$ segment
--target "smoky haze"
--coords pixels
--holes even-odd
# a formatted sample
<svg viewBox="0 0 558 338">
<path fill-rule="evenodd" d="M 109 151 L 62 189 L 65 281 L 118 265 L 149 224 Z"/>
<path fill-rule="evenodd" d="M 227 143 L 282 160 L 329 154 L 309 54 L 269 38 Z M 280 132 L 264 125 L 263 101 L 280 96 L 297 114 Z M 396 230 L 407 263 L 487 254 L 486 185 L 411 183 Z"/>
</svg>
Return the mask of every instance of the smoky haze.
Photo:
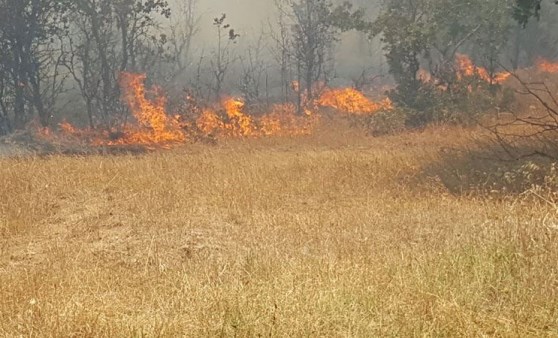
<svg viewBox="0 0 558 338">
<path fill-rule="evenodd" d="M 55 125 L 65 119 L 76 120 L 91 127 L 113 128 L 129 115 L 129 108 L 122 104 L 120 76 L 124 73 L 144 74 L 148 86 L 158 84 L 168 93 L 169 105 L 180 106 L 184 93 L 207 106 L 230 96 L 240 97 L 248 106 L 271 105 L 278 102 L 296 104 L 299 115 L 318 96 L 323 88 L 353 88 L 374 99 L 388 97 L 398 105 L 418 111 L 427 117 L 419 119 L 419 125 L 437 114 L 425 111 L 445 100 L 428 101 L 440 94 L 438 89 L 450 89 L 461 76 L 460 60 L 473 70 L 478 64 L 489 84 L 499 83 L 496 78 L 506 68 L 514 70 L 534 66 L 541 57 L 551 61 L 557 58 L 558 7 L 545 0 L 540 17 L 527 14 L 527 20 L 518 21 L 516 0 L 472 0 L 466 3 L 456 0 L 440 1 L 352 0 L 347 7 L 342 0 L 195 0 L 146 1 L 78 0 L 71 2 L 21 0 L 0 0 L 0 135 L 23 128 L 35 118 L 45 127 Z"/>
<path fill-rule="evenodd" d="M 226 21 L 240 36 L 237 42 L 231 46 L 230 51 L 235 57 L 236 62 L 231 68 L 226 80 L 229 91 L 235 92 L 235 85 L 239 80 L 241 69 L 240 60 L 246 57 L 247 50 L 258 47 L 267 72 L 275 86 L 277 86 L 278 68 L 276 57 L 272 51 L 277 48 L 273 35 L 277 34 L 280 9 L 278 7 L 283 3 L 283 12 L 288 5 L 288 1 L 266 0 L 195 0 L 195 15 L 197 19 L 197 32 L 194 38 L 190 59 L 193 68 L 202 54 L 207 58 L 214 50 L 217 43 L 215 28 L 212 23 L 214 19 L 226 14 Z M 332 53 L 329 60 L 336 70 L 331 75 L 332 85 L 346 86 L 364 76 L 378 78 L 377 82 L 388 81 L 388 70 L 378 39 L 371 39 L 367 33 L 351 31 L 340 34 L 332 49 Z M 371 17 L 380 9 L 379 2 L 355 1 L 356 8 L 365 8 Z M 175 10 L 182 1 L 169 1 L 171 8 Z M 180 14 L 173 11 L 174 20 L 180 20 Z M 287 25 L 292 24 L 287 18 Z"/>
</svg>

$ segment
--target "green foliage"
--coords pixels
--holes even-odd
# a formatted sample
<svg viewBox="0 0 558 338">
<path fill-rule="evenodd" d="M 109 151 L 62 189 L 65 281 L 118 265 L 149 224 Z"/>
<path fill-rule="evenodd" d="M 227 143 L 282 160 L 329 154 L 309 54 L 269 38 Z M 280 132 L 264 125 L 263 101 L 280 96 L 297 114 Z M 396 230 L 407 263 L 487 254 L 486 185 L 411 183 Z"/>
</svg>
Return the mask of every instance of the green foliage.
<svg viewBox="0 0 558 338">
<path fill-rule="evenodd" d="M 406 122 L 409 115 L 408 111 L 403 108 L 397 108 L 392 110 L 380 111 L 367 118 L 366 124 L 368 133 L 373 136 L 378 136 L 394 134 L 402 132 L 406 129 Z"/>
<path fill-rule="evenodd" d="M 425 171 L 434 176 L 450 191 L 457 194 L 464 193 L 483 193 L 497 195 L 501 195 L 534 193 L 540 196 L 557 197 L 555 192 L 558 191 L 558 167 L 555 162 L 542 158 L 521 159 L 513 161 L 505 160 L 506 156 L 500 147 L 495 144 L 487 144 L 483 142 L 477 144 L 473 141 L 472 146 L 477 148 L 467 151 L 460 151 L 454 150 L 444 153 L 439 162 L 432 163 Z"/>
<path fill-rule="evenodd" d="M 421 105 L 421 81 L 416 77 L 420 67 L 420 57 L 426 53 L 434 32 L 434 27 L 425 20 L 426 1 L 419 1 L 415 3 L 403 0 L 393 0 L 388 2 L 387 6 L 374 23 L 371 31 L 373 35 L 382 35 L 381 40 L 384 45 L 385 54 L 390 72 L 397 84 L 396 91 L 390 94 L 393 101 L 406 107 L 416 107 Z"/>
<path fill-rule="evenodd" d="M 363 8 L 360 8 L 355 10 L 353 4 L 349 2 L 345 2 L 340 5 L 333 7 L 330 11 L 330 22 L 332 26 L 336 27 L 342 31 L 357 30 L 366 31 L 371 29 L 371 23 L 365 20 L 365 12 Z"/>
<path fill-rule="evenodd" d="M 396 88 L 389 93 L 389 97 L 408 114 L 406 125 L 413 127 L 419 127 L 432 122 L 441 121 L 462 122 L 468 120 L 480 111 L 490 109 L 499 90 L 498 86 L 487 83 L 486 79 L 470 78 L 464 79 L 455 65 L 457 51 L 465 51 L 486 67 L 490 77 L 496 74 L 501 53 L 506 48 L 512 27 L 511 4 L 510 0 L 473 0 L 466 2 L 455 0 L 388 0 L 369 31 L 374 36 L 380 36 L 390 72 L 396 83 Z M 429 72 L 432 78 L 427 81 L 419 76 L 419 71 Z"/>
<path fill-rule="evenodd" d="M 539 20 L 540 16 L 540 12 L 542 8 L 542 0 L 516 0 L 516 5 L 515 3 L 513 15 L 516 20 L 524 27 L 526 26 L 529 20 L 533 17 Z M 554 3 L 558 5 L 558 0 L 555 0 Z"/>
<path fill-rule="evenodd" d="M 541 4 L 542 0 L 517 0 L 513 15 L 516 20 L 525 27 L 527 23 L 531 17 L 539 18 L 539 13 L 541 9 Z"/>
</svg>

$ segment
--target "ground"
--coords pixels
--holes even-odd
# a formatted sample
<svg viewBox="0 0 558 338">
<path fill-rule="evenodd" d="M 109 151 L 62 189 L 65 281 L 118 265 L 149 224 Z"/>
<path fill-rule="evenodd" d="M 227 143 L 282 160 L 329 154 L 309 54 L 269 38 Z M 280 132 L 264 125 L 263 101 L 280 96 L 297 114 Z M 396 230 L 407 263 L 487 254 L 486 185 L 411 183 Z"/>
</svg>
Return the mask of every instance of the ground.
<svg viewBox="0 0 558 338">
<path fill-rule="evenodd" d="M 556 208 L 543 200 L 524 195 L 508 196 L 456 192 L 446 187 L 431 167 L 444 161 L 447 150 L 468 143 L 467 132 L 452 128 L 436 128 L 416 133 L 374 138 L 346 133 L 286 139 L 222 141 L 215 145 L 194 145 L 142 155 L 69 157 L 65 156 L 0 158 L 0 336 L 11 336 L 343 336 L 558 336 L 558 216 Z"/>
<path fill-rule="evenodd" d="M 14 145 L 7 144 L 3 143 L 0 142 L 0 158 L 3 157 L 9 157 L 27 154 L 30 152 L 25 149 L 25 148 Z"/>
</svg>

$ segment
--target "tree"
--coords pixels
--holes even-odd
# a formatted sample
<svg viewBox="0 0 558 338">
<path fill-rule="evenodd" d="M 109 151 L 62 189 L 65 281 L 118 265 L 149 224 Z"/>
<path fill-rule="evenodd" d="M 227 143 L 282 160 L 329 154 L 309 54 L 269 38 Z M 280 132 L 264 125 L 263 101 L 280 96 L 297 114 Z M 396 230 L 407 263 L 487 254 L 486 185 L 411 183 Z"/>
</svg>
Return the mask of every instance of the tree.
<svg viewBox="0 0 558 338">
<path fill-rule="evenodd" d="M 528 22 L 532 17 L 539 18 L 543 0 L 517 0 L 514 8 L 513 16 L 524 28 Z M 554 3 L 558 5 L 558 0 L 555 0 Z"/>
<path fill-rule="evenodd" d="M 527 115 L 523 112 L 510 111 L 511 114 L 507 118 L 499 120 L 485 127 L 492 132 L 495 137 L 497 142 L 505 152 L 506 160 L 516 160 L 534 157 L 544 157 L 554 160 L 558 159 L 558 98 L 555 93 L 558 88 L 547 83 L 543 82 L 528 82 L 524 80 L 516 74 L 512 74 L 521 87 L 518 91 L 519 94 L 531 98 L 533 107 L 537 107 L 537 111 Z"/>
<path fill-rule="evenodd" d="M 67 2 L 52 0 L 1 0 L 0 5 L 0 46 L 3 55 L 0 61 L 1 90 L 0 94 L 2 111 L 0 119 L 3 125 L 0 129 L 23 128 L 32 116 L 36 112 L 42 125 L 47 127 L 52 113 L 51 110 L 57 95 L 62 88 L 60 75 L 57 71 L 60 59 L 56 55 L 60 54 L 61 45 L 55 41 L 55 36 L 60 36 L 65 34 L 67 18 Z M 13 118 L 13 123 L 10 122 L 10 114 Z M 54 75 L 49 74 L 54 70 Z"/>
<path fill-rule="evenodd" d="M 453 96 L 455 87 L 463 86 L 459 82 L 459 69 L 455 68 L 456 55 L 459 51 L 466 52 L 487 66 L 491 85 L 495 84 L 494 78 L 499 64 L 499 59 L 507 44 L 511 29 L 510 0 L 472 0 L 466 3 L 459 0 L 389 0 L 374 23 L 371 30 L 372 35 L 381 37 L 390 71 L 396 83 L 396 88 L 389 93 L 391 99 L 402 107 L 409 109 L 410 114 L 407 123 L 413 126 L 419 126 L 429 122 L 437 115 L 436 106 L 442 97 L 449 103 L 461 97 Z M 418 75 L 421 69 L 428 70 L 432 81 L 425 81 Z M 444 90 L 433 88 L 433 83 L 438 87 Z"/>
<path fill-rule="evenodd" d="M 435 28 L 430 21 L 430 9 L 428 0 L 390 0 L 374 23 L 371 34 L 376 36 L 381 34 L 381 38 L 390 72 L 397 84 L 396 89 L 389 94 L 394 101 L 408 107 L 413 107 L 419 110 L 424 109 L 420 99 L 421 81 L 417 76 L 420 68 L 420 58 L 426 54 L 433 42 L 435 34 Z"/>
<path fill-rule="evenodd" d="M 330 0 L 287 0 L 288 13 L 282 5 L 278 6 L 282 13 L 286 13 L 291 22 L 291 37 L 285 40 L 283 32 L 281 42 L 289 41 L 292 45 L 286 50 L 290 50 L 290 58 L 295 64 L 296 83 L 298 87 L 297 92 L 297 104 L 299 113 L 303 111 L 304 106 L 315 97 L 320 86 L 315 85 L 320 82 L 326 85 L 329 75 L 326 67 L 333 57 L 333 49 L 340 32 L 360 27 L 361 19 L 363 15 L 362 11 L 352 11 L 352 6 L 348 1 L 335 7 Z M 281 56 L 283 63 L 286 57 Z"/>
<path fill-rule="evenodd" d="M 11 95 L 8 83 L 10 80 L 8 71 L 5 63 L 0 63 L 0 135 L 5 135 L 12 131 L 12 124 L 10 118 L 10 109 L 8 105 L 8 100 Z M 0 60 L 7 60 L 7 56 L 5 50 L 0 43 Z M 2 38 L 0 35 L 0 39 Z"/>
<path fill-rule="evenodd" d="M 221 17 L 214 18 L 213 24 L 216 29 L 217 35 L 217 45 L 212 58 L 210 61 L 211 67 L 211 71 L 214 77 L 213 88 L 214 95 L 217 100 L 221 99 L 221 94 L 225 78 L 229 69 L 229 68 L 233 61 L 233 57 L 231 55 L 230 44 L 235 42 L 240 37 L 230 25 L 226 23 L 226 14 L 222 14 Z"/>
<path fill-rule="evenodd" d="M 191 65 L 192 61 L 191 53 L 193 40 L 199 30 L 200 17 L 196 13 L 198 0 L 185 0 L 179 2 L 171 17 L 169 29 L 169 43 L 171 47 L 171 53 L 174 61 L 171 68 L 172 75 L 170 80 L 172 81 L 184 74 L 185 70 Z"/>
<path fill-rule="evenodd" d="M 314 96 L 314 84 L 319 80 L 323 78 L 324 82 L 327 82 L 325 71 L 325 64 L 327 61 L 328 53 L 334 41 L 334 28 L 330 20 L 331 5 L 323 0 L 304 0 L 290 3 L 292 10 L 294 22 L 292 27 L 293 33 L 293 52 L 297 70 L 297 78 L 300 87 L 299 94 L 299 98 L 305 93 L 307 99 L 310 103 Z M 301 103 L 299 99 L 299 108 Z"/>
<path fill-rule="evenodd" d="M 99 117 L 106 128 L 110 128 L 118 117 L 123 117 L 125 112 L 120 104 L 118 79 L 120 72 L 131 71 L 141 71 L 153 73 L 157 68 L 156 63 L 164 59 L 164 46 L 167 40 L 164 34 L 157 35 L 158 25 L 155 19 L 156 14 L 169 19 L 170 10 L 166 1 L 158 0 L 144 0 L 140 1 L 128 0 L 75 0 L 71 6 L 72 15 L 71 26 L 73 33 L 66 42 L 69 54 L 65 59 L 65 65 L 76 83 L 85 102 L 89 125 L 93 128 L 97 125 L 96 121 Z"/>
<path fill-rule="evenodd" d="M 270 22 L 269 25 L 270 27 L 271 37 L 274 43 L 271 49 L 272 54 L 274 59 L 279 66 L 281 88 L 283 101 L 285 102 L 289 101 L 291 90 L 292 79 L 290 69 L 291 57 L 292 53 L 291 49 L 292 45 L 290 31 L 287 22 L 288 15 L 282 2 L 277 0 L 276 1 L 276 6 L 278 15 L 276 24 L 278 28 L 274 28 L 274 24 Z"/>
<path fill-rule="evenodd" d="M 253 44 L 249 44 L 246 48 L 246 55 L 240 57 L 241 71 L 240 89 L 243 95 L 243 97 L 247 105 L 255 104 L 261 97 L 261 89 L 263 77 L 266 72 L 266 65 L 265 65 L 263 52 L 265 51 L 265 46 L 264 35 L 263 32 Z"/>
</svg>

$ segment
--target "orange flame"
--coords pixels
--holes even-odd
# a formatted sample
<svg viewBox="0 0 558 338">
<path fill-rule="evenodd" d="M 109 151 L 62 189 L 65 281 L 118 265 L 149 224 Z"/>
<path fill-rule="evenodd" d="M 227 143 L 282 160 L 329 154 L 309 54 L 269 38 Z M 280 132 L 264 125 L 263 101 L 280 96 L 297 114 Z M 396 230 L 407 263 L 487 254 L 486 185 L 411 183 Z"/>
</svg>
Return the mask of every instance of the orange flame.
<svg viewBox="0 0 558 338">
<path fill-rule="evenodd" d="M 68 134 L 74 134 L 78 133 L 78 130 L 72 125 L 66 121 L 63 121 L 63 122 L 59 124 L 59 126 L 63 132 L 67 133 Z"/>
<path fill-rule="evenodd" d="M 308 134 L 315 120 L 312 119 L 309 112 L 302 116 L 297 116 L 295 106 L 290 104 L 277 104 L 272 106 L 271 112 L 258 118 L 250 116 L 245 110 L 245 105 L 243 100 L 230 98 L 223 101 L 222 105 L 224 109 L 224 116 L 221 117 L 216 111 L 209 109 L 205 110 L 195 122 L 199 130 L 206 134 L 234 137 L 250 137 L 280 135 L 288 135 L 290 136 Z"/>
<path fill-rule="evenodd" d="M 418 71 L 417 75 L 418 79 L 426 83 L 430 83 L 434 82 L 434 78 L 430 72 L 422 68 Z"/>
<path fill-rule="evenodd" d="M 308 110 L 305 110 L 303 115 L 297 114 L 295 104 L 286 103 L 273 105 L 270 113 L 261 117 L 259 121 L 262 135 L 267 136 L 276 135 L 289 136 L 306 135 L 311 133 L 319 117 Z"/>
<path fill-rule="evenodd" d="M 256 135 L 256 127 L 251 116 L 248 115 L 243 112 L 244 106 L 244 102 L 238 99 L 228 98 L 222 102 L 225 112 L 225 116 L 222 117 L 213 110 L 205 110 L 196 122 L 199 129 L 206 134 L 219 134 L 233 137 L 252 136 Z"/>
<path fill-rule="evenodd" d="M 186 136 L 177 119 L 169 117 L 166 113 L 166 98 L 162 93 L 160 89 L 156 87 L 151 91 L 156 99 L 150 100 L 146 97 L 146 93 L 144 82 L 146 78 L 146 74 L 121 73 L 120 85 L 124 92 L 123 96 L 131 110 L 133 115 L 139 124 L 139 128 L 128 128 L 124 132 L 123 137 L 107 143 L 111 145 L 120 144 L 131 144 L 150 145 L 157 144 L 162 145 L 172 143 L 178 143 L 186 141 Z"/>
<path fill-rule="evenodd" d="M 558 73 L 558 62 L 553 62 L 543 58 L 538 58 L 536 61 L 536 65 L 538 70 L 542 72 L 553 73 Z"/>
<path fill-rule="evenodd" d="M 122 98 L 127 104 L 136 122 L 131 123 L 110 131 L 101 131 L 77 128 L 65 121 L 58 125 L 64 135 L 71 135 L 94 146 L 138 145 L 150 148 L 157 146 L 166 147 L 184 142 L 190 138 L 194 138 L 201 133 L 208 136 L 233 137 L 290 136 L 311 134 L 321 116 L 309 108 L 303 109 L 302 113 L 298 112 L 296 106 L 290 103 L 272 105 L 267 113 L 252 115 L 242 100 L 228 97 L 213 109 L 196 109 L 195 114 L 200 114 L 193 120 L 184 120 L 179 116 L 169 116 L 166 111 L 167 99 L 159 87 L 145 89 L 145 74 L 122 73 L 119 82 L 122 92 Z M 328 89 L 323 86 L 319 89 L 324 93 L 318 98 L 307 105 L 311 107 L 330 107 L 339 112 L 357 115 L 369 115 L 383 109 L 388 110 L 393 108 L 390 99 L 379 102 L 375 102 L 369 99 L 362 93 L 353 88 L 339 89 Z M 51 138 L 56 136 L 46 130 L 41 135 Z"/>
<path fill-rule="evenodd" d="M 456 64 L 458 72 L 458 78 L 478 76 L 482 80 L 486 82 L 500 84 L 506 81 L 511 75 L 509 72 L 503 72 L 495 73 L 492 77 L 489 73 L 485 68 L 476 66 L 468 56 L 463 54 L 456 54 Z"/>
<path fill-rule="evenodd" d="M 318 105 L 326 107 L 331 107 L 343 112 L 356 115 L 368 115 L 373 114 L 381 110 L 392 110 L 392 102 L 387 98 L 380 102 L 375 102 L 369 99 L 361 92 L 352 88 L 344 88 L 342 89 L 329 89 L 325 90 L 318 100 Z"/>
<path fill-rule="evenodd" d="M 229 131 L 232 136 L 254 136 L 256 127 L 255 127 L 253 119 L 248 115 L 243 112 L 244 106 L 245 106 L 244 102 L 238 99 L 229 98 L 224 101 L 223 105 L 225 109 L 229 122 L 225 126 Z"/>
</svg>

